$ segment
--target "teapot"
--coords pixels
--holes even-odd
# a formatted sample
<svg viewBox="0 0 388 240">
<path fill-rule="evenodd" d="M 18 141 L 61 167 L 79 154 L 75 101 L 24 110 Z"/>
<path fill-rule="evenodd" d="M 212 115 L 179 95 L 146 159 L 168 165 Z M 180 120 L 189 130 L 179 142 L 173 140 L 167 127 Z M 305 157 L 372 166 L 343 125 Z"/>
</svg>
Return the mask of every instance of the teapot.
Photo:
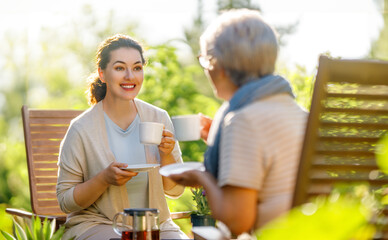
<svg viewBox="0 0 388 240">
<path fill-rule="evenodd" d="M 116 214 L 113 219 L 113 228 L 116 233 L 120 235 L 122 240 L 160 240 L 159 217 L 159 210 L 154 208 L 128 208 L 123 211 Z M 119 221 L 120 217 L 123 220 Z"/>
</svg>

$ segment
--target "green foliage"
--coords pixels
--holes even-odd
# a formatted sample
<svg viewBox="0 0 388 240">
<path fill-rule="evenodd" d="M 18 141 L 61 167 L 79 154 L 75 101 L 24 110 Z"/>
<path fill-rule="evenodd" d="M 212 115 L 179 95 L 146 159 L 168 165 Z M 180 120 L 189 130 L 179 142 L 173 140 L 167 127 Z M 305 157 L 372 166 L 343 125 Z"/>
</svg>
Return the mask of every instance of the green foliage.
<svg viewBox="0 0 388 240">
<path fill-rule="evenodd" d="M 377 146 L 376 147 L 376 153 L 377 163 L 380 169 L 386 174 L 388 174 L 388 134 L 385 134 L 379 141 Z"/>
<path fill-rule="evenodd" d="M 200 67 L 191 65 L 185 66 L 180 63 L 176 55 L 176 49 L 168 45 L 160 45 L 150 48 L 148 51 L 148 55 L 149 61 L 145 76 L 145 80 L 141 91 L 139 97 L 140 98 L 150 103 L 167 110 L 172 116 L 176 115 L 197 113 L 202 112 L 207 115 L 214 114 L 214 111 L 219 108 L 219 103 L 212 97 L 207 97 L 200 93 L 194 80 L 195 80 L 202 71 Z M 206 103 L 206 106 L 202 105 L 201 103 Z"/>
<path fill-rule="evenodd" d="M 204 189 L 202 188 L 192 188 L 191 190 L 193 194 L 192 198 L 196 205 L 196 210 L 192 212 L 199 215 L 208 215 L 211 213 L 207 198 L 206 197 L 206 193 Z"/>
<path fill-rule="evenodd" d="M 360 185 L 354 187 L 352 191 L 344 191 L 340 188 L 336 190 L 328 197 L 318 197 L 313 201 L 293 209 L 286 214 L 274 220 L 266 225 L 256 233 L 257 238 L 261 240 L 274 239 L 285 239 L 294 240 L 304 239 L 325 240 L 329 239 L 333 240 L 352 239 L 371 239 L 375 232 L 375 227 L 369 223 L 375 211 L 376 213 L 376 202 L 373 196 L 368 190 L 367 186 Z"/>
<path fill-rule="evenodd" d="M 0 182 L 0 202 L 8 203 L 14 206 L 18 206 L 27 210 L 31 210 L 29 199 L 28 179 L 27 166 L 25 159 L 25 149 L 24 145 L 19 141 L 15 141 L 9 140 L 5 143 L 7 147 L 2 151 L 2 155 L 0 158 L 1 161 L 4 161 L 0 170 L 0 178 L 2 179 Z"/>
<path fill-rule="evenodd" d="M 6 204 L 0 204 L 0 230 L 7 232 L 11 232 L 12 230 L 12 217 L 8 214 L 6 214 L 5 210 L 7 206 Z M 0 239 L 2 239 L 1 236 Z"/>
<path fill-rule="evenodd" d="M 227 10 L 241 8 L 245 8 L 252 9 L 260 11 L 260 6 L 256 5 L 257 4 L 252 2 L 254 1 L 248 0 L 232 0 L 234 1 L 228 0 L 218 0 L 217 2 L 218 8 L 218 12 L 221 12 Z"/>
<path fill-rule="evenodd" d="M 290 71 L 288 68 L 282 67 L 278 70 L 278 74 L 283 76 L 289 81 L 292 86 L 294 94 L 295 94 L 297 103 L 302 106 L 306 109 L 310 109 L 311 101 L 313 91 L 315 75 L 314 74 L 308 73 L 305 67 L 300 66 L 296 66 L 295 70 Z"/>
<path fill-rule="evenodd" d="M 61 226 L 56 232 L 55 229 L 56 223 L 55 219 L 50 222 L 47 218 L 42 222 L 39 217 L 32 217 L 30 225 L 25 223 L 22 227 L 17 221 L 13 220 L 14 228 L 14 236 L 2 230 L 1 232 L 5 239 L 10 240 L 60 240 L 64 233 L 64 226 Z"/>
</svg>

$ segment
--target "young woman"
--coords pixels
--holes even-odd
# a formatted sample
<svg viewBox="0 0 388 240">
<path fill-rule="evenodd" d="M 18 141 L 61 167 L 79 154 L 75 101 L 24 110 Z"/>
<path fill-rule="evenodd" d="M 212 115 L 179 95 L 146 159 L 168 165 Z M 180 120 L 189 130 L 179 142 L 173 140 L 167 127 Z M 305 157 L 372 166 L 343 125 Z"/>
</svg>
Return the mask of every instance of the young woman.
<svg viewBox="0 0 388 240">
<path fill-rule="evenodd" d="M 207 141 L 208 147 L 205 157 L 206 172 L 192 171 L 169 176 L 175 181 L 185 186 L 204 186 L 213 216 L 227 225 L 234 234 L 249 232 L 258 228 L 286 211 L 290 208 L 307 117 L 307 113 L 295 103 L 289 82 L 280 76 L 273 74 L 277 56 L 278 46 L 275 31 L 261 17 L 259 12 L 244 9 L 228 11 L 219 16 L 217 20 L 207 28 L 200 39 L 201 51 L 200 62 L 213 87 L 215 94 L 225 101 L 217 113 L 214 120 L 202 116 L 203 138 Z"/>
<path fill-rule="evenodd" d="M 97 71 L 89 79 L 88 97 L 91 107 L 78 117 L 73 120 L 61 146 L 59 158 L 59 174 L 57 186 L 57 197 L 62 210 L 68 214 L 64 239 L 68 239 L 74 236 L 78 239 L 106 240 L 119 237 L 112 229 L 112 220 L 115 214 L 126 208 L 157 208 L 160 212 L 159 216 L 161 233 L 161 238 L 172 239 L 182 239 L 187 237 L 171 219 L 164 195 L 176 198 L 183 193 L 184 187 L 178 185 L 170 179 L 161 176 L 157 169 L 141 173 L 133 172 L 121 169 L 129 164 L 158 163 L 162 166 L 182 161 L 179 145 L 174 140 L 172 123 L 166 111 L 142 101 L 136 98 L 142 86 L 144 78 L 144 70 L 145 61 L 141 45 L 133 39 L 124 35 L 116 35 L 103 41 L 97 52 Z M 165 127 L 160 145 L 142 145 L 139 140 L 139 123 L 144 122 L 162 122 Z"/>
</svg>

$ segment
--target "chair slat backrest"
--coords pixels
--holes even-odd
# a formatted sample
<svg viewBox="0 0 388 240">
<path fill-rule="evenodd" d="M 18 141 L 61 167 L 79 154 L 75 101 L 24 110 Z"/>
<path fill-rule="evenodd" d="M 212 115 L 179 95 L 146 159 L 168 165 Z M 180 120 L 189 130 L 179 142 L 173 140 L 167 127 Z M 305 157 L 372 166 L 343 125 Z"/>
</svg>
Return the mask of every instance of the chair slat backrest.
<svg viewBox="0 0 388 240">
<path fill-rule="evenodd" d="M 56 195 L 56 188 L 58 167 L 57 166 L 60 143 L 65 135 L 71 120 L 83 112 L 80 110 L 40 110 L 30 109 L 26 106 L 22 106 L 22 114 L 25 142 L 28 167 L 30 190 L 31 204 L 33 213 L 40 215 L 61 216 L 67 215 L 60 210 Z"/>
<path fill-rule="evenodd" d="M 293 207 L 308 202 L 313 196 L 329 194 L 336 184 L 366 182 L 373 188 L 381 188 L 384 184 L 388 184 L 388 177 L 380 172 L 376 164 L 375 155 L 376 143 L 388 129 L 388 62 L 367 60 L 347 60 L 331 59 L 321 55 L 315 84 L 311 108 L 302 151 L 301 159 L 293 201 Z"/>
</svg>

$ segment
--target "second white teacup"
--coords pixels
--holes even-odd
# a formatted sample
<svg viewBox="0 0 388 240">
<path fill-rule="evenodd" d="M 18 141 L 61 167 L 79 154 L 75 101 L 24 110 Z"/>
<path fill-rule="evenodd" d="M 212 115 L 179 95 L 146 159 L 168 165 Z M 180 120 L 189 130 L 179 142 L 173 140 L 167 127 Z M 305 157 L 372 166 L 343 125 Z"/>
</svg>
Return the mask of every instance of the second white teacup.
<svg viewBox="0 0 388 240">
<path fill-rule="evenodd" d="M 178 115 L 180 116 L 175 116 L 171 118 L 175 131 L 175 136 L 178 141 L 195 141 L 200 139 L 200 116 L 198 115 Z"/>
<path fill-rule="evenodd" d="M 163 133 L 163 129 L 164 125 L 161 123 L 153 122 L 141 122 L 140 125 L 140 130 L 139 134 L 140 142 L 143 144 L 154 144 L 159 145 L 161 142 L 162 137 Z"/>
</svg>

